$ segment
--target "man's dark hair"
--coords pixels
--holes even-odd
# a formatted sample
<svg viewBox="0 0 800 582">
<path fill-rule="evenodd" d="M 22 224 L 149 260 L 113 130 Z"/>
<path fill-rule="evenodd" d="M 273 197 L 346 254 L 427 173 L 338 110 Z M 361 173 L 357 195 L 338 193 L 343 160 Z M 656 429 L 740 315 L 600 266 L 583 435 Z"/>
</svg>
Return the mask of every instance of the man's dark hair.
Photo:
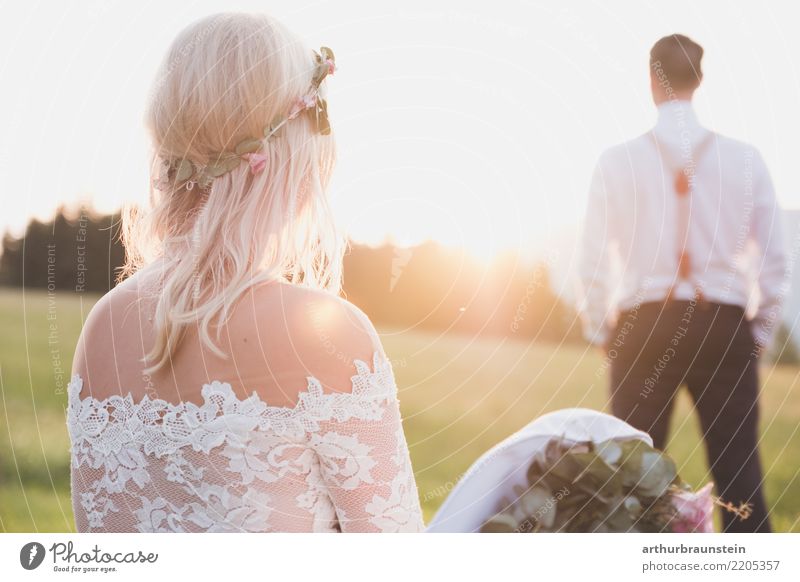
<svg viewBox="0 0 800 582">
<path fill-rule="evenodd" d="M 665 87 L 669 86 L 676 90 L 694 89 L 698 87 L 702 78 L 701 62 L 704 52 L 701 46 L 686 36 L 679 34 L 673 34 L 659 39 L 653 46 L 650 52 L 650 62 L 651 72 Z"/>
</svg>

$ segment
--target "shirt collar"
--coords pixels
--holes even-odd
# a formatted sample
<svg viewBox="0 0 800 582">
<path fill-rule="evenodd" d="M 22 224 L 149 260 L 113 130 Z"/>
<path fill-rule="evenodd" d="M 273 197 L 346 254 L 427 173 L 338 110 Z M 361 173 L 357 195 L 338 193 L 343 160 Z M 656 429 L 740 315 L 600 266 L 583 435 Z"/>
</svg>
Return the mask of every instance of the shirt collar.
<svg viewBox="0 0 800 582">
<path fill-rule="evenodd" d="M 670 100 L 663 103 L 658 106 L 658 119 L 654 129 L 660 135 L 666 138 L 677 138 L 682 135 L 691 135 L 694 137 L 702 127 L 697 118 L 691 102 L 687 100 Z"/>
</svg>

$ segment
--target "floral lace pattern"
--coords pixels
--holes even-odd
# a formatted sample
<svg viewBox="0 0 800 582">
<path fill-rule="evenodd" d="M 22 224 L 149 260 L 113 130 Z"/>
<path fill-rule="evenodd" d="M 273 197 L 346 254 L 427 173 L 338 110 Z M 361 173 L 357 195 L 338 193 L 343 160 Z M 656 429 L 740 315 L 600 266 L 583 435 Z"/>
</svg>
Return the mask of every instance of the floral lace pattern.
<svg viewBox="0 0 800 582">
<path fill-rule="evenodd" d="M 67 422 L 71 439 L 73 503 L 78 531 L 208 532 L 315 531 L 420 531 L 423 527 L 417 493 L 400 416 L 392 369 L 386 357 L 375 353 L 372 366 L 356 360 L 351 392 L 325 393 L 318 379 L 309 376 L 307 389 L 292 408 L 268 406 L 256 394 L 239 400 L 229 384 L 217 381 L 202 386 L 203 405 L 187 402 L 175 404 L 145 396 L 137 403 L 130 395 L 80 399 L 84 380 L 77 374 L 70 381 Z"/>
</svg>

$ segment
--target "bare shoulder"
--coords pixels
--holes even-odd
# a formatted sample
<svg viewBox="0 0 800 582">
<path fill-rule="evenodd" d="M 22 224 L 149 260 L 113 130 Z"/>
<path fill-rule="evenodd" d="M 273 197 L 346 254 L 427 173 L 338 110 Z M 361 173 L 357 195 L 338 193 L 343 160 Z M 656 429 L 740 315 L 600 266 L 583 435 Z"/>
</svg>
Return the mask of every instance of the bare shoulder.
<svg viewBox="0 0 800 582">
<path fill-rule="evenodd" d="M 96 385 L 112 382 L 116 362 L 120 361 L 119 355 L 127 352 L 132 338 L 140 338 L 140 323 L 142 315 L 137 307 L 140 299 L 136 279 L 120 284 L 101 297 L 90 309 L 83 324 L 75 351 L 72 370 L 74 374 L 80 374 L 86 382 L 91 377 Z"/>
<path fill-rule="evenodd" d="M 328 291 L 308 288 L 282 283 L 272 283 L 253 287 L 251 291 L 247 292 L 237 307 L 231 322 L 247 327 L 252 322 L 263 328 L 287 327 L 291 329 L 299 329 L 316 330 L 320 334 L 333 335 L 342 339 L 347 338 L 354 341 L 373 341 L 377 336 L 375 329 L 367 316 L 357 307 L 345 299 Z"/>
<path fill-rule="evenodd" d="M 83 330 L 88 334 L 105 333 L 116 317 L 118 326 L 128 323 L 128 317 L 134 305 L 142 298 L 138 283 L 139 276 L 136 275 L 122 282 L 101 297 L 91 308 L 84 323 Z"/>
<path fill-rule="evenodd" d="M 371 364 L 376 353 L 382 355 L 383 351 L 378 334 L 367 316 L 353 304 L 330 292 L 281 283 L 271 283 L 255 286 L 245 294 L 237 304 L 227 324 L 231 344 L 241 346 L 244 351 L 258 349 L 274 368 L 294 370 L 306 376 L 315 376 L 327 387 L 337 391 L 350 389 L 350 380 L 357 370 L 356 361 Z"/>
</svg>

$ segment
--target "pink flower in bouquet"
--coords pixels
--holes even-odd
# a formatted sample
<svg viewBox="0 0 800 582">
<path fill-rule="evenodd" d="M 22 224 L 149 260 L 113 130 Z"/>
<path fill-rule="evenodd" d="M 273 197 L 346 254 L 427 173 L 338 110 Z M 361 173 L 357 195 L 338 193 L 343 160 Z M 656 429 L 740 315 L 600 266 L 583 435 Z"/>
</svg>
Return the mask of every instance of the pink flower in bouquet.
<svg viewBox="0 0 800 582">
<path fill-rule="evenodd" d="M 250 169 L 252 174 L 258 174 L 262 172 L 265 168 L 267 163 L 267 159 L 266 155 L 258 153 L 251 153 L 246 156 L 249 163 Z"/>
<path fill-rule="evenodd" d="M 678 513 L 672 523 L 674 533 L 713 533 L 713 514 L 714 502 L 712 494 L 713 483 L 709 483 L 697 492 L 689 491 L 679 491 L 672 494 L 672 503 Z"/>
</svg>

